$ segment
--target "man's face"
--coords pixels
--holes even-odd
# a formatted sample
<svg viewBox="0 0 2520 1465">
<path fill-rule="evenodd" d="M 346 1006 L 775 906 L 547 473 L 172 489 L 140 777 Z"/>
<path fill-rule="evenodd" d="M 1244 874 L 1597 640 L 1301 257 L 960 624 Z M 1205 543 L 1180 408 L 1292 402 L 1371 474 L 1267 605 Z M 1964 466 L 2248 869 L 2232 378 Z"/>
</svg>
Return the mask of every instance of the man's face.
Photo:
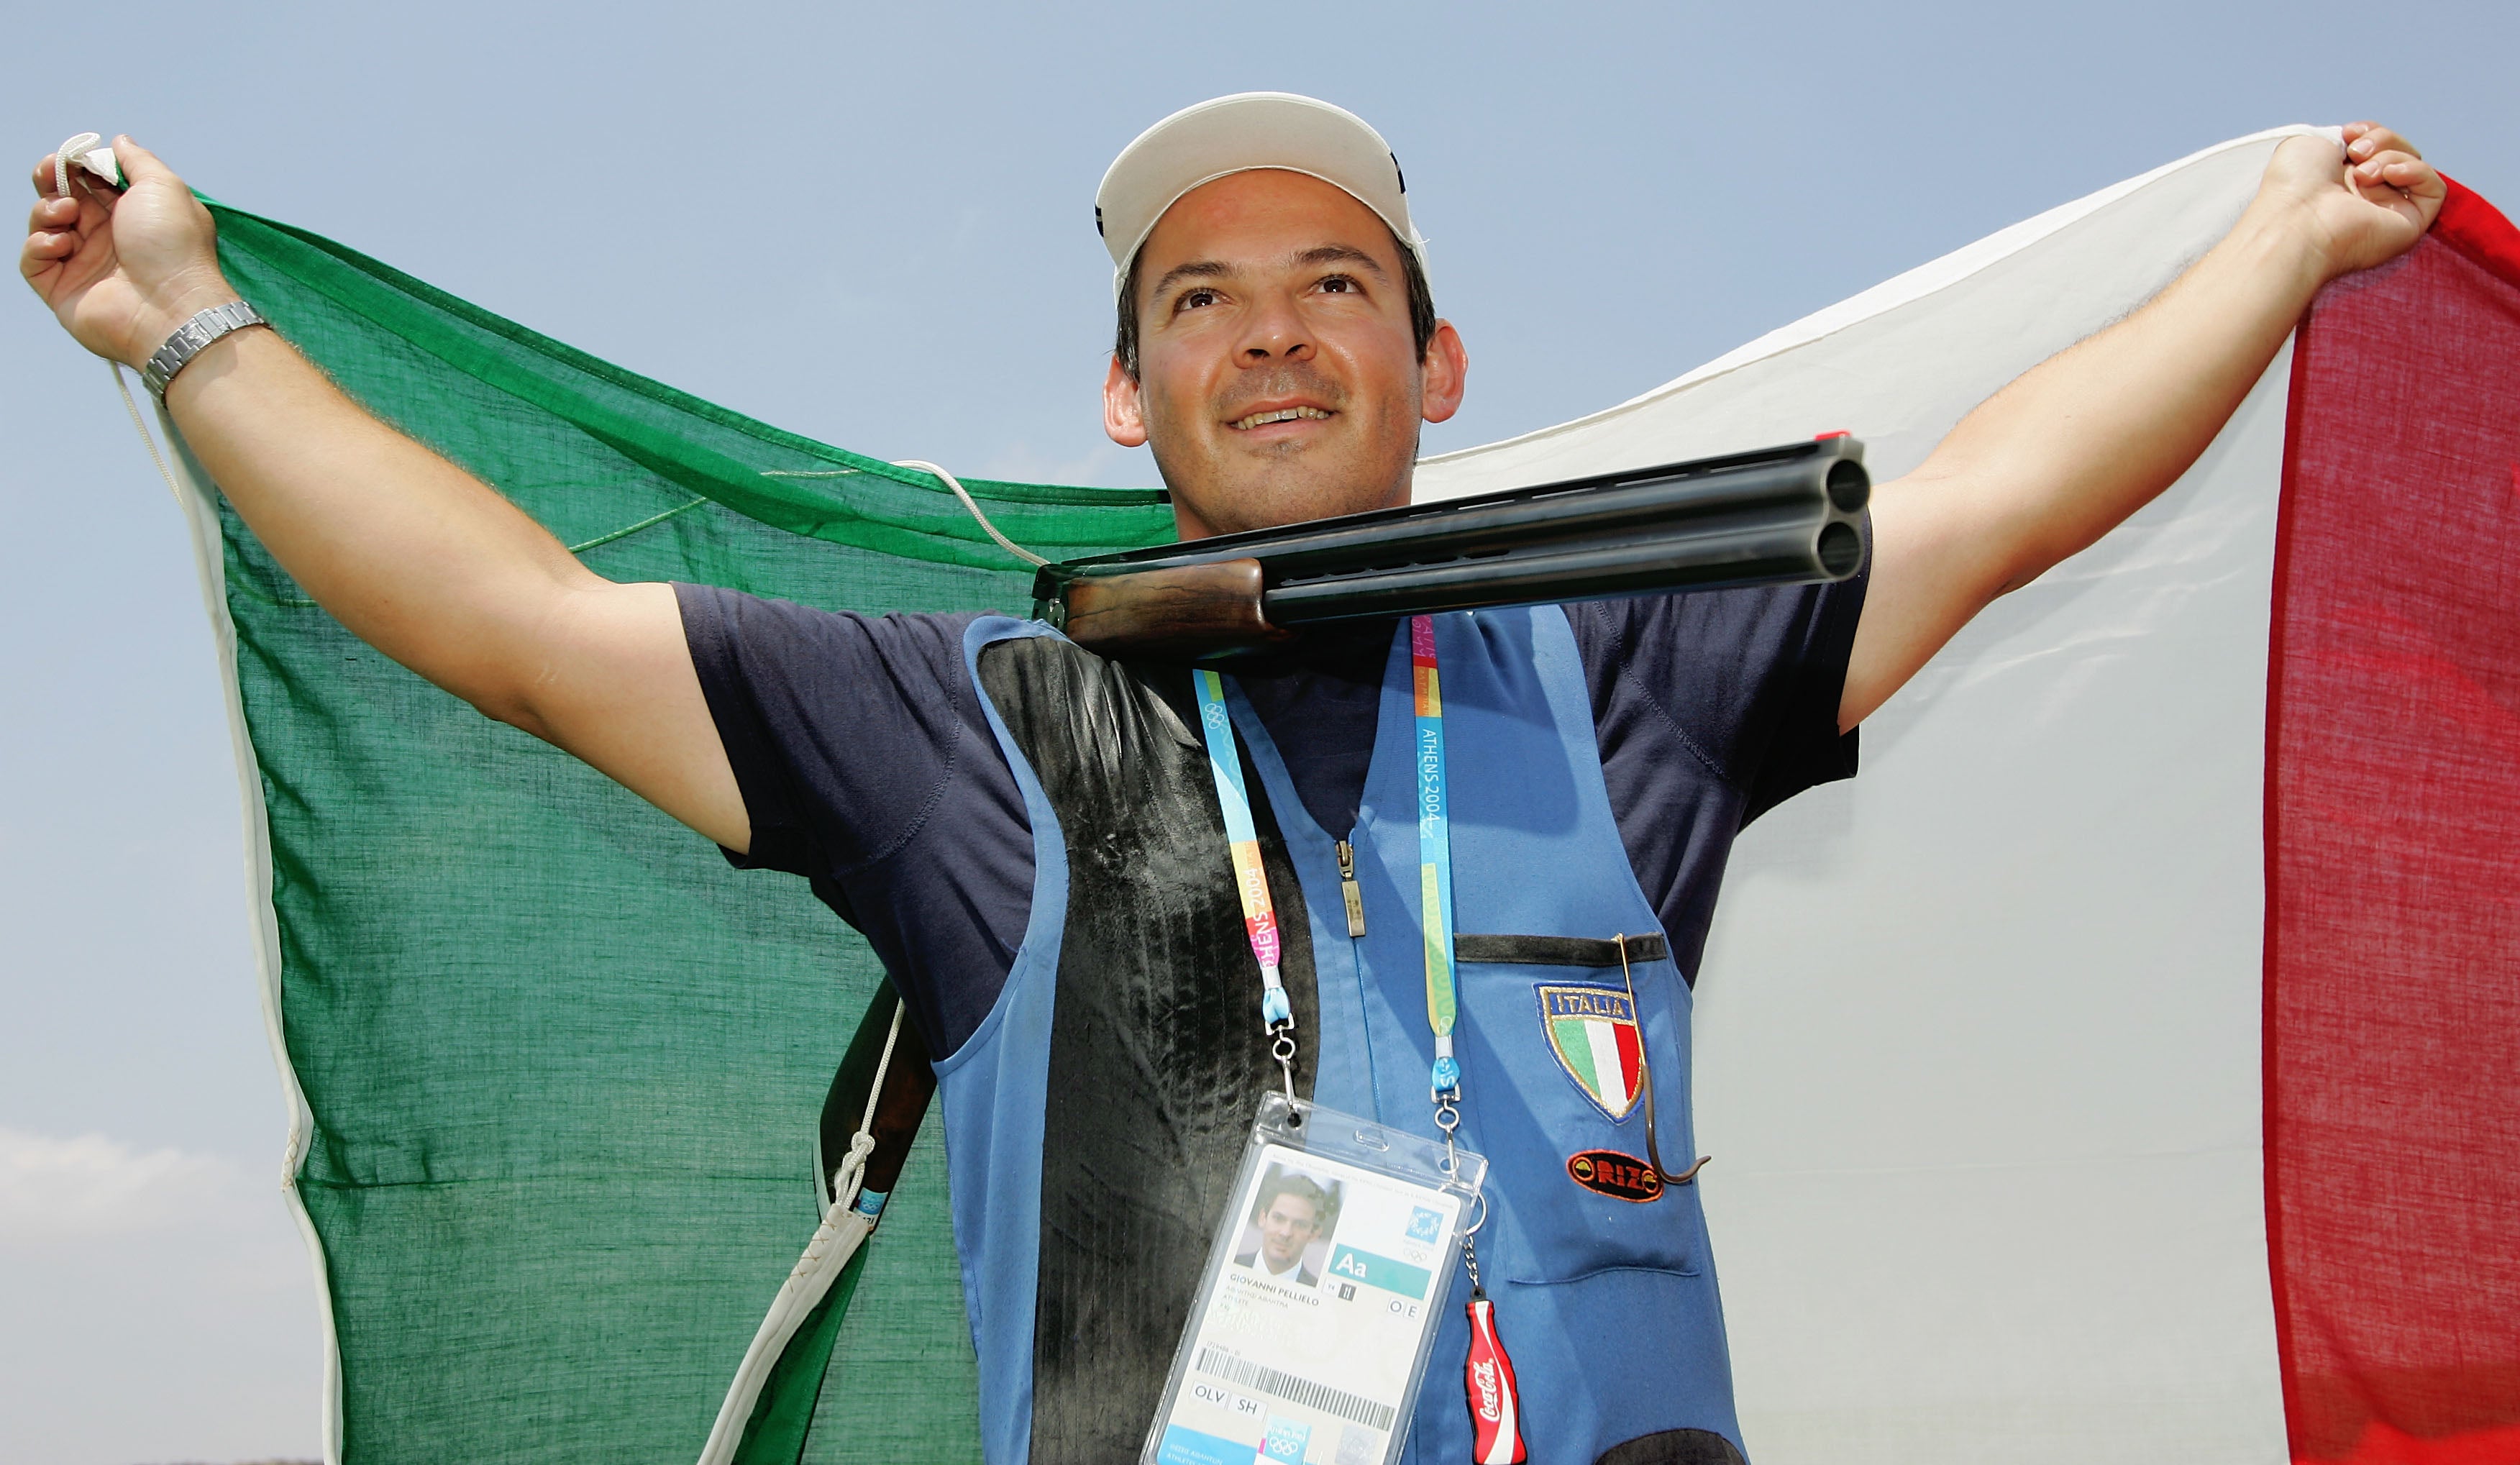
<svg viewBox="0 0 2520 1465">
<path fill-rule="evenodd" d="M 1267 168 L 1233 174 L 1195 189 L 1169 207 L 1142 247 L 1137 279 L 1141 373 L 1133 381 L 1114 361 L 1105 385 L 1106 431 L 1123 446 L 1150 445 L 1187 539 L 1407 503 L 1421 421 L 1444 421 L 1458 409 L 1466 362 L 1457 333 L 1445 323 L 1421 362 L 1414 344 L 1400 248 L 1379 217 L 1345 191 L 1304 174 Z"/>
<path fill-rule="evenodd" d="M 1261 1249 L 1271 1270 L 1282 1271 L 1294 1264 L 1315 1237 L 1318 1227 L 1317 1206 L 1309 1198 L 1289 1193 L 1282 1193 L 1273 1199 L 1261 1221 Z"/>
</svg>

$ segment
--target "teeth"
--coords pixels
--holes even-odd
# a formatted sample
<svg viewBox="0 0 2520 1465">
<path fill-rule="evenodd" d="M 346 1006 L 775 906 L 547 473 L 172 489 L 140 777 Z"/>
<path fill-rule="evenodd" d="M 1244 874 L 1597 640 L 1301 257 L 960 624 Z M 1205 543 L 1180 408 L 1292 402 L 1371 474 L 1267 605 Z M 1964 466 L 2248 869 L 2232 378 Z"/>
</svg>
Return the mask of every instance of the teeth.
<svg viewBox="0 0 2520 1465">
<path fill-rule="evenodd" d="M 1281 422 L 1300 420 L 1327 420 L 1332 415 L 1325 410 L 1308 406 L 1299 406 L 1276 411 L 1255 414 L 1229 423 L 1234 429 L 1242 430 Z"/>
</svg>

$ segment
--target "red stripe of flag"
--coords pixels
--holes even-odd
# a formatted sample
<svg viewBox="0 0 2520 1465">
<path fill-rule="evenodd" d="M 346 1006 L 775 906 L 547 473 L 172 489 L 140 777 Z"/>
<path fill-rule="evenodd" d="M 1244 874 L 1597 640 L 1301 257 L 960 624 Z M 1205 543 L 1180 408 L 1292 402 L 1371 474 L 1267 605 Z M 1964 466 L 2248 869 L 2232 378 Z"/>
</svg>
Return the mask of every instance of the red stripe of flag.
<svg viewBox="0 0 2520 1465">
<path fill-rule="evenodd" d="M 2270 1257 L 2293 1458 L 2368 1465 L 2500 1465 L 2520 1459 L 2520 234 L 2485 201 L 2456 185 L 2435 235 L 2404 259 L 2329 287 L 2296 337 L 2276 559 L 2268 720 L 2265 1122 Z"/>
</svg>

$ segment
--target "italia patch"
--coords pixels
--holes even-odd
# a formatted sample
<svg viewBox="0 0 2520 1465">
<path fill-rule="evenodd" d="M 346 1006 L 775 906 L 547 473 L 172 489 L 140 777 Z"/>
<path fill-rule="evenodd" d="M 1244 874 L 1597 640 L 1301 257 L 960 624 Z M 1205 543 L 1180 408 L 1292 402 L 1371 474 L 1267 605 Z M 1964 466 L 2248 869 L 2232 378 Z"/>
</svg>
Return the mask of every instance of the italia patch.
<svg viewBox="0 0 2520 1465">
<path fill-rule="evenodd" d="M 1638 1203 L 1648 1203 L 1661 1197 L 1665 1183 L 1656 1169 L 1644 1160 L 1613 1150 L 1598 1149 L 1576 1153 L 1567 1160 L 1568 1175 L 1578 1184 L 1602 1195 Z"/>
<path fill-rule="evenodd" d="M 1565 1073 L 1613 1124 L 1624 1120 L 1635 1108 L 1640 1094 L 1642 1058 L 1634 1001 L 1627 992 L 1596 986 L 1538 986 L 1537 992 L 1541 1017 L 1552 1048 Z"/>
</svg>

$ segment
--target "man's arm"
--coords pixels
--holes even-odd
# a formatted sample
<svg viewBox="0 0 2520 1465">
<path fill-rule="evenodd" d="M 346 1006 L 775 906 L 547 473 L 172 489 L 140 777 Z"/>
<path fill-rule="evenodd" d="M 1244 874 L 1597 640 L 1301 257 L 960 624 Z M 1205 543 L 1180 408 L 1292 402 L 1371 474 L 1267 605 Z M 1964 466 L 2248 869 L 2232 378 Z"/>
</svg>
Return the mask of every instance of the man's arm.
<svg viewBox="0 0 2520 1465">
<path fill-rule="evenodd" d="M 2347 127 L 2348 157 L 2321 139 L 2296 136 L 2278 147 L 2251 207 L 2217 246 L 2143 309 L 2029 372 L 1967 416 L 1917 469 L 1874 492 L 1872 568 L 1841 700 L 1839 724 L 1850 730 L 1881 705 L 1984 606 L 2092 544 L 2176 481 L 2210 443 L 2268 366 L 2318 289 L 2333 277 L 2380 263 L 2411 247 L 2439 211 L 2446 187 L 2406 141 L 2371 122 Z"/>
<path fill-rule="evenodd" d="M 565 748 L 708 837 L 740 851 L 750 843 L 745 806 L 698 682 L 671 586 L 610 583 L 587 570 L 550 534 L 484 484 L 373 418 L 269 330 L 243 330 L 207 346 L 170 383 L 165 404 L 195 454 L 282 566 L 359 638 L 484 713 Z M 55 194 L 51 159 L 36 168 L 38 193 L 21 261 L 28 283 L 89 350 L 136 367 L 196 311 L 239 297 L 218 272 L 212 218 L 160 161 L 123 138 L 114 147 L 131 188 L 123 195 Z"/>
</svg>

